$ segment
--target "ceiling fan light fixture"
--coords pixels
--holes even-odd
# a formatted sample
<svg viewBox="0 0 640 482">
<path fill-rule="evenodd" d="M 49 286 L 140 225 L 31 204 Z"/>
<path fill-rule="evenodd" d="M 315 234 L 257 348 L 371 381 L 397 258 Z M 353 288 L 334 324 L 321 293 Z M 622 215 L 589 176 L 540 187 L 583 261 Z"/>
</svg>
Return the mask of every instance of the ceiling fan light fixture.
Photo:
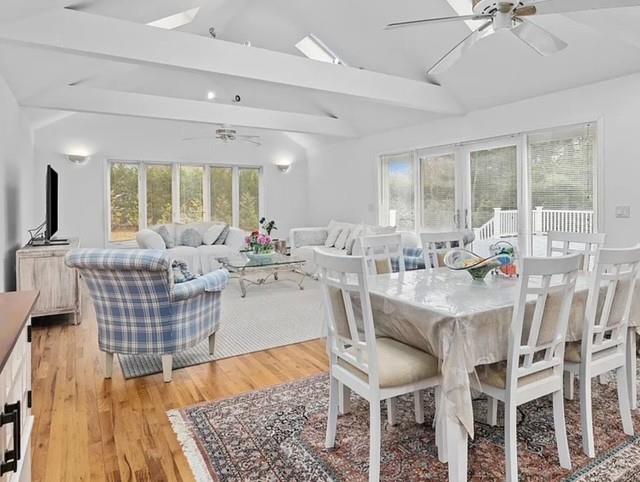
<svg viewBox="0 0 640 482">
<path fill-rule="evenodd" d="M 216 95 L 214 91 L 208 91 L 206 96 L 208 100 L 214 100 L 216 97 Z"/>
</svg>

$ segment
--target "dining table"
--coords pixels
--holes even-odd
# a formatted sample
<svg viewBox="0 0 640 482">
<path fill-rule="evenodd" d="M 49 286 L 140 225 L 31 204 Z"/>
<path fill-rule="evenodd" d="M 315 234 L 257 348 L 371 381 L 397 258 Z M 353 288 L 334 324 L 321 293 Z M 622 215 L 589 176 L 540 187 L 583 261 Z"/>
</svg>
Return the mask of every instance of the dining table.
<svg viewBox="0 0 640 482">
<path fill-rule="evenodd" d="M 431 354 L 439 359 L 442 379 L 441 393 L 443 398 L 437 422 L 444 431 L 446 439 L 446 456 L 450 482 L 467 480 L 467 455 L 468 437 L 474 437 L 472 390 L 477 380 L 476 367 L 506 360 L 512 313 L 519 284 L 517 278 L 491 274 L 481 281 L 475 280 L 465 271 L 451 270 L 445 267 L 372 275 L 367 279 L 377 336 L 392 338 Z M 589 288 L 592 283 L 590 272 L 581 272 L 577 278 L 566 338 L 568 342 L 581 341 L 585 309 Z M 637 406 L 636 383 L 636 330 L 640 322 L 640 282 L 636 284 L 629 325 L 627 356 L 629 394 L 633 408 Z M 556 298 L 553 288 L 547 300 L 548 310 L 561 303 L 560 294 Z"/>
</svg>

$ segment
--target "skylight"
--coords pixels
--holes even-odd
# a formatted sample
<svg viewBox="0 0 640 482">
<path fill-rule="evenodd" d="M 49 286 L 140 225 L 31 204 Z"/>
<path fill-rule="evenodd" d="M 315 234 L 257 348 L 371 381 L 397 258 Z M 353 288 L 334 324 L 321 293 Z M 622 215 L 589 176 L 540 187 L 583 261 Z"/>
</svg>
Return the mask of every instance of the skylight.
<svg viewBox="0 0 640 482">
<path fill-rule="evenodd" d="M 169 16 L 147 23 L 147 25 L 159 28 L 170 30 L 183 26 L 192 22 L 199 11 L 200 7 L 196 7 L 191 9 L 183 11 L 173 15 Z"/>
<path fill-rule="evenodd" d="M 311 59 L 334 64 L 346 65 L 341 59 L 318 38 L 313 34 L 309 34 L 297 43 L 295 47 L 307 57 Z"/>
</svg>

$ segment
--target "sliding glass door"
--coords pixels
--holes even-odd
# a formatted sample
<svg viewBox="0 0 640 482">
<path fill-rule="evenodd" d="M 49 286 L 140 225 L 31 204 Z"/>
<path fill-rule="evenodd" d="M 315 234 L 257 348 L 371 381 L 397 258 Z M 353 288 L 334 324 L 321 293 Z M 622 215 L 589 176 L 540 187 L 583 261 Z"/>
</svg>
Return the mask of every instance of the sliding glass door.
<svg viewBox="0 0 640 482">
<path fill-rule="evenodd" d="M 421 229 L 428 231 L 448 231 L 456 228 L 456 204 L 457 200 L 456 193 L 456 161 L 454 152 L 439 152 L 431 150 L 418 151 L 420 174 L 421 210 Z"/>
<path fill-rule="evenodd" d="M 462 207 L 464 224 L 461 228 L 474 230 L 475 238 L 473 248 L 478 254 L 489 255 L 490 246 L 499 241 L 507 241 L 513 244 L 519 249 L 523 248 L 520 236 L 522 234 L 519 195 L 519 160 L 521 156 L 520 146 L 511 142 L 492 142 L 486 143 L 470 144 L 461 149 L 461 171 L 466 173 L 465 180 L 465 194 Z"/>
<path fill-rule="evenodd" d="M 541 256 L 546 254 L 546 232 L 553 231 L 586 233 L 598 231 L 597 205 L 597 130 L 593 123 L 514 135 L 487 141 L 470 142 L 453 146 L 411 151 L 381 157 L 380 223 L 398 226 L 398 230 L 425 231 L 472 230 L 476 237 L 472 249 L 480 255 L 489 255 L 491 245 L 499 241 L 507 241 L 514 245 L 521 254 Z"/>
</svg>

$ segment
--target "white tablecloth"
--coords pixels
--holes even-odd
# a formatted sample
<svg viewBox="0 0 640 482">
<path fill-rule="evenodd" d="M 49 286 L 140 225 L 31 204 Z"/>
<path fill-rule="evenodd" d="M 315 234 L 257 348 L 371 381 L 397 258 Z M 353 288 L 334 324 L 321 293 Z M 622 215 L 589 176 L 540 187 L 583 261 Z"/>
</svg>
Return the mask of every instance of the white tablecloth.
<svg viewBox="0 0 640 482">
<path fill-rule="evenodd" d="M 452 403 L 448 405 L 455 413 L 449 415 L 456 416 L 473 438 L 473 412 L 471 402 L 471 384 L 475 379 L 475 367 L 505 360 L 507 356 L 509 329 L 518 284 L 518 280 L 489 274 L 484 281 L 473 281 L 468 273 L 442 268 L 434 271 L 420 270 L 371 276 L 368 280 L 377 334 L 396 339 L 437 356 L 442 362 L 443 393 Z M 576 288 L 567 335 L 567 341 L 581 340 L 584 310 L 590 281 L 589 274 L 581 273 L 577 279 Z M 640 321 L 640 296 L 635 296 L 631 319 Z M 554 297 L 553 290 L 547 302 L 548 309 L 556 309 L 560 303 L 560 297 Z"/>
</svg>

